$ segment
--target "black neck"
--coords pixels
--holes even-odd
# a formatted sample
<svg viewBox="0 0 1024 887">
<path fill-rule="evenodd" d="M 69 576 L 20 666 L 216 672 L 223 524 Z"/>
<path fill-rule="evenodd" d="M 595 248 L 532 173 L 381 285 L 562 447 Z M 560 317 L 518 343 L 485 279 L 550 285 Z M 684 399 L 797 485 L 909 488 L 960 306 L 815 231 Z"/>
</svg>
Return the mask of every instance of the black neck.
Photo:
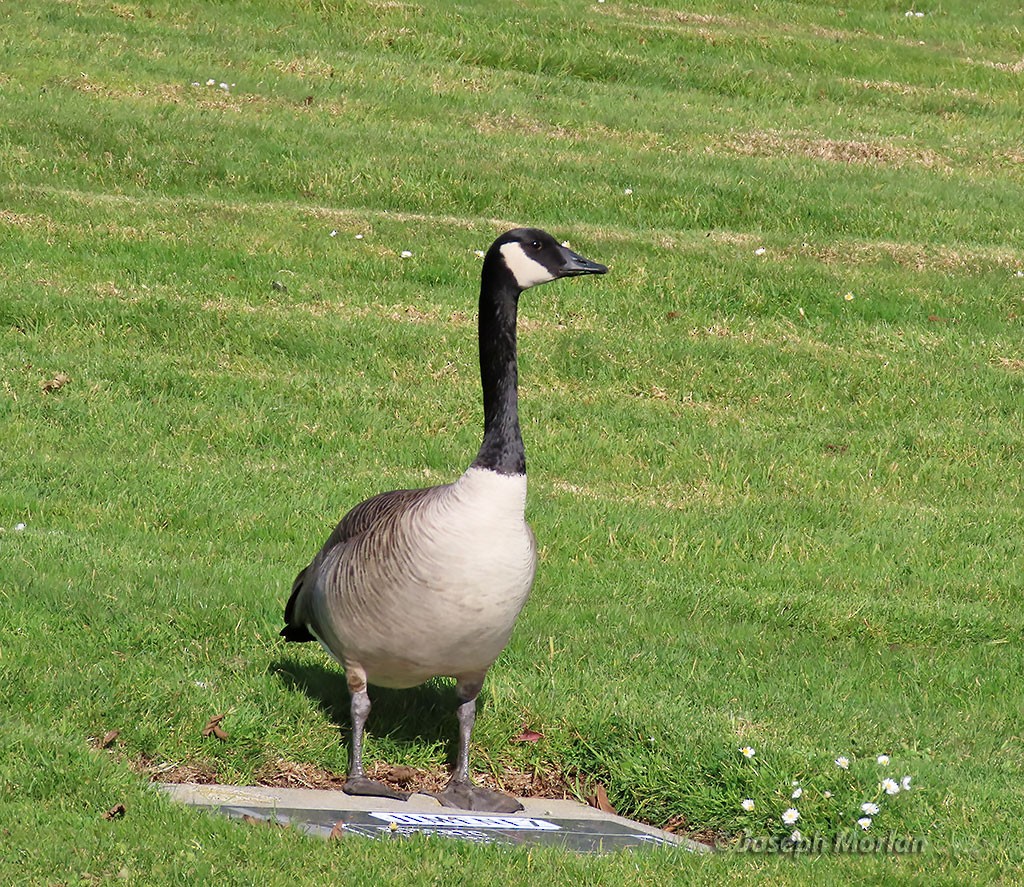
<svg viewBox="0 0 1024 887">
<path fill-rule="evenodd" d="M 473 465 L 507 475 L 525 474 L 525 452 L 519 425 L 517 394 L 517 361 L 516 338 L 517 305 L 520 292 L 507 273 L 487 273 L 492 269 L 484 268 L 479 307 L 479 350 L 485 421 L 483 442 Z"/>
</svg>

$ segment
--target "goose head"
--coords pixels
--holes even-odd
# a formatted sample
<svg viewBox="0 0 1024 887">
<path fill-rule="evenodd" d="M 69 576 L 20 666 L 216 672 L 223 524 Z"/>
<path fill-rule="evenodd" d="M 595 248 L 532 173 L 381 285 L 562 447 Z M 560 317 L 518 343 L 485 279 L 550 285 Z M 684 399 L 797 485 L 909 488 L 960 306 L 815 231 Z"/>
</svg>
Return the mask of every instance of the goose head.
<svg viewBox="0 0 1024 887">
<path fill-rule="evenodd" d="M 606 266 L 585 258 L 562 245 L 550 234 L 540 229 L 532 228 L 518 228 L 506 232 L 493 243 L 485 258 L 485 272 L 508 279 L 520 292 L 533 286 L 565 277 L 604 273 L 608 270 Z"/>
</svg>

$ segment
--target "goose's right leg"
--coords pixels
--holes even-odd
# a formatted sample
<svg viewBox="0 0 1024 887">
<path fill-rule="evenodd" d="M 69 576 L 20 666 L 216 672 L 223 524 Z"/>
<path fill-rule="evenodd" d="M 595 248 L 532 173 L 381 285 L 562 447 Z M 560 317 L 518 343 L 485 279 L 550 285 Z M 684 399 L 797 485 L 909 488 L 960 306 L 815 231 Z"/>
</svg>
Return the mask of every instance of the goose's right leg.
<svg viewBox="0 0 1024 887">
<path fill-rule="evenodd" d="M 362 745 L 365 723 L 371 709 L 371 705 L 367 691 L 365 677 L 349 674 L 348 680 L 351 697 L 350 709 L 352 725 L 352 734 L 350 742 L 348 774 L 343 790 L 346 794 L 361 796 L 379 796 L 403 801 L 408 799 L 409 794 L 397 791 L 382 783 L 365 776 L 362 760 Z"/>
</svg>

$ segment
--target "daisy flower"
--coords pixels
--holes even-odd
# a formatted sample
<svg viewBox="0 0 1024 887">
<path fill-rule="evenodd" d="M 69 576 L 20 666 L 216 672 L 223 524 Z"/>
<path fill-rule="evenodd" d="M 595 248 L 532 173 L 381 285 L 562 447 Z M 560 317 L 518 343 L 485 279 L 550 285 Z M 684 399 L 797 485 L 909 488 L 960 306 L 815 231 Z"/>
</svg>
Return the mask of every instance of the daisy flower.
<svg viewBox="0 0 1024 887">
<path fill-rule="evenodd" d="M 865 816 L 857 820 L 857 824 L 861 829 L 865 831 L 869 829 L 872 823 L 871 818 Z"/>
<path fill-rule="evenodd" d="M 784 811 L 781 818 L 783 823 L 788 826 L 794 825 L 799 820 L 800 816 L 799 812 L 794 808 L 789 808 Z"/>
<path fill-rule="evenodd" d="M 880 754 L 877 758 L 877 764 L 885 766 L 890 763 L 890 757 L 885 754 Z"/>
<path fill-rule="evenodd" d="M 908 792 L 911 788 L 911 781 L 912 777 L 908 775 L 903 777 L 901 781 L 901 789 Z"/>
<path fill-rule="evenodd" d="M 849 769 L 850 762 L 848 758 L 844 756 L 840 756 L 835 759 L 835 763 L 840 769 L 847 770 Z"/>
<path fill-rule="evenodd" d="M 876 803 L 870 802 L 866 802 L 861 805 L 861 810 L 862 812 L 871 816 L 877 815 L 879 811 L 879 807 Z"/>
<path fill-rule="evenodd" d="M 892 796 L 898 794 L 900 790 L 900 785 L 893 779 L 887 778 L 882 781 L 881 785 L 887 795 Z"/>
<path fill-rule="evenodd" d="M 752 759 L 755 755 L 755 751 L 752 747 L 748 746 L 744 746 L 739 749 L 741 754 L 748 759 Z"/>
<path fill-rule="evenodd" d="M 747 798 L 741 802 L 741 806 L 743 810 L 747 812 L 751 812 L 754 810 L 755 806 L 753 799 Z"/>
</svg>

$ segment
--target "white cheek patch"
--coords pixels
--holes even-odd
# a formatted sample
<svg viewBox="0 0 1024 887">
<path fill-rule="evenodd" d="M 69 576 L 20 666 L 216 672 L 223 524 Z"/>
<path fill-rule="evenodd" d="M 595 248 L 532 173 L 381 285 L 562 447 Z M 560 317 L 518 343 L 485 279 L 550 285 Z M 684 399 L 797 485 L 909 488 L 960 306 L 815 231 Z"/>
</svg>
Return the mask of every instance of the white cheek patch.
<svg viewBox="0 0 1024 887">
<path fill-rule="evenodd" d="M 521 289 L 526 289 L 535 285 L 554 280 L 556 276 L 542 264 L 529 257 L 520 243 L 507 243 L 500 246 L 500 251 L 507 266 Z"/>
</svg>

